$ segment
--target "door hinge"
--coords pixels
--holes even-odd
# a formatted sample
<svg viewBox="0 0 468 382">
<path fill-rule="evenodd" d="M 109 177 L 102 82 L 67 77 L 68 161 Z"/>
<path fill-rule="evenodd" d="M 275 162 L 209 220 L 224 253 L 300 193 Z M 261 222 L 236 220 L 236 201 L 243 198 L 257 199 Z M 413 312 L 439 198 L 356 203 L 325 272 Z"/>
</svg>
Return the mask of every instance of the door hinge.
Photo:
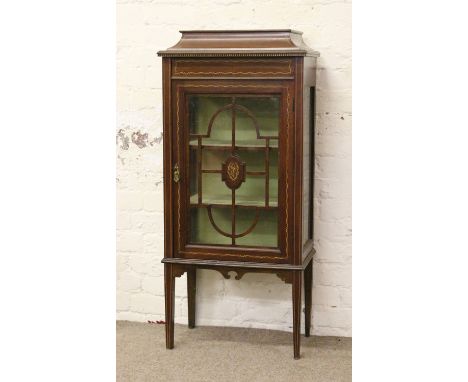
<svg viewBox="0 0 468 382">
<path fill-rule="evenodd" d="M 295 98 L 293 98 L 292 101 L 292 111 L 295 112 Z"/>
</svg>

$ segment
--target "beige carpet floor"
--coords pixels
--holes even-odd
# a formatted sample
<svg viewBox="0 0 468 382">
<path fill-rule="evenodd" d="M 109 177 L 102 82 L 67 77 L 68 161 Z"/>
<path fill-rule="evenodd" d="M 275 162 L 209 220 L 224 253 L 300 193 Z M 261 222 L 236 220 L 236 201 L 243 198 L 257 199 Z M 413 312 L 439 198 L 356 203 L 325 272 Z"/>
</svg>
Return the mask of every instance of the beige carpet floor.
<svg viewBox="0 0 468 382">
<path fill-rule="evenodd" d="M 351 381 L 351 338 L 327 337 L 301 337 L 301 360 L 293 360 L 292 333 L 255 329 L 215 327 L 200 327 L 189 329 L 182 325 L 175 325 L 175 347 L 171 350 L 165 349 L 165 338 L 164 325 L 117 321 L 117 382 L 158 381 L 177 381 L 192 382 L 221 381 L 316 381 L 325 382 Z"/>
</svg>

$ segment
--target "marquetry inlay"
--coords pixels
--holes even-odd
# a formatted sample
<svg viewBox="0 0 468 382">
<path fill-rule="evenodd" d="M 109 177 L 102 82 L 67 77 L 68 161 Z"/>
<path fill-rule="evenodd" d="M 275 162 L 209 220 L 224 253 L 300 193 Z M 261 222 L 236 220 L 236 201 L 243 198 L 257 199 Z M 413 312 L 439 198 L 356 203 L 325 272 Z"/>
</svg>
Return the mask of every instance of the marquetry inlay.
<svg viewBox="0 0 468 382">
<path fill-rule="evenodd" d="M 236 155 L 232 155 L 226 159 L 226 160 L 222 165 L 222 179 L 225 183 L 227 187 L 231 189 L 235 189 L 239 188 L 241 184 L 245 181 L 245 163 L 241 162 L 240 158 Z"/>
</svg>

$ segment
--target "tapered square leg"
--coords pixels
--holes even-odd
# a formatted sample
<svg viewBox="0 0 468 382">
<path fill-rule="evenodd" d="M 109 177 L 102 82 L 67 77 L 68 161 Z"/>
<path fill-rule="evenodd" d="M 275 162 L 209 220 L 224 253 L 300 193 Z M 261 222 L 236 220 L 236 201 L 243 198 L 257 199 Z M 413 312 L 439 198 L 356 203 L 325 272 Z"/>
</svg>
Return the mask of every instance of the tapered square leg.
<svg viewBox="0 0 468 382">
<path fill-rule="evenodd" d="M 196 298 L 196 266 L 187 270 L 187 282 L 188 316 L 188 328 L 194 328 L 195 326 Z"/>
<path fill-rule="evenodd" d="M 300 359 L 300 328 L 301 310 L 302 302 L 301 298 L 302 282 L 302 271 L 293 271 L 292 284 L 293 313 L 293 337 L 294 355 L 294 359 Z"/>
<path fill-rule="evenodd" d="M 307 266 L 304 271 L 304 288 L 305 310 L 305 336 L 308 337 L 310 336 L 311 320 L 311 316 L 312 294 L 312 279 L 313 261 L 311 260 Z"/>
<path fill-rule="evenodd" d="M 175 279 L 172 264 L 164 264 L 165 290 L 165 318 L 166 340 L 166 348 L 171 350 L 174 346 L 174 310 L 175 288 Z"/>
</svg>

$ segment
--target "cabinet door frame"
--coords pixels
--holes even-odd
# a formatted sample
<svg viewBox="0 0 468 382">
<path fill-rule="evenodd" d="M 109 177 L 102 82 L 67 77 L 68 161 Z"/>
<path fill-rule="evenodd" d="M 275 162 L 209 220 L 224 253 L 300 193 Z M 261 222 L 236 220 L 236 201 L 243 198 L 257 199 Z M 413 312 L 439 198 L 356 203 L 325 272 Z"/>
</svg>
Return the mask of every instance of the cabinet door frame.
<svg viewBox="0 0 468 382">
<path fill-rule="evenodd" d="M 294 81 L 280 80 L 257 81 L 231 80 L 172 80 L 172 110 L 173 114 L 172 123 L 172 156 L 171 171 L 177 163 L 180 173 L 180 181 L 174 185 L 172 199 L 174 203 L 172 210 L 173 214 L 173 257 L 199 259 L 209 259 L 239 261 L 249 261 L 275 263 L 291 263 L 293 257 L 294 209 L 294 143 L 295 139 L 294 130 Z M 189 115 L 187 104 L 188 95 L 197 94 L 219 94 L 280 95 L 279 159 L 278 176 L 278 248 L 210 245 L 188 243 L 189 209 L 189 173 L 188 169 L 189 153 L 189 129 L 188 125 Z"/>
</svg>

